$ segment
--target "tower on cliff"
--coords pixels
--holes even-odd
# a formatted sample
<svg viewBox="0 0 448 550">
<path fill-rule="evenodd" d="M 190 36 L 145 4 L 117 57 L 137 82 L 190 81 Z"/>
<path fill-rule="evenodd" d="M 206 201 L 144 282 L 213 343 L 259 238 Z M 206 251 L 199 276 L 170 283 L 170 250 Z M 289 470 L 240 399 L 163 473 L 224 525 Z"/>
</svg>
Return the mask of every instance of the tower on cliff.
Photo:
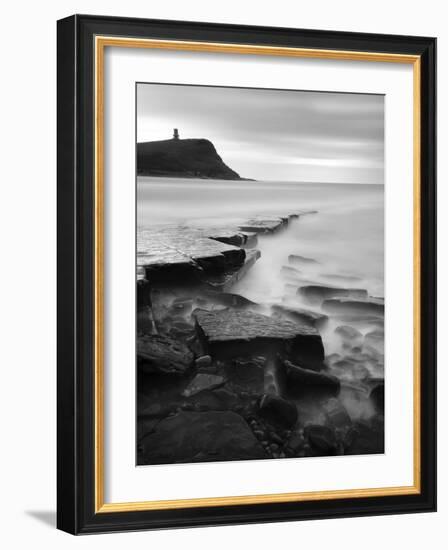
<svg viewBox="0 0 448 550">
<path fill-rule="evenodd" d="M 174 140 L 178 140 L 179 138 L 179 133 L 177 128 L 174 128 L 173 134 L 173 138 Z"/>
</svg>

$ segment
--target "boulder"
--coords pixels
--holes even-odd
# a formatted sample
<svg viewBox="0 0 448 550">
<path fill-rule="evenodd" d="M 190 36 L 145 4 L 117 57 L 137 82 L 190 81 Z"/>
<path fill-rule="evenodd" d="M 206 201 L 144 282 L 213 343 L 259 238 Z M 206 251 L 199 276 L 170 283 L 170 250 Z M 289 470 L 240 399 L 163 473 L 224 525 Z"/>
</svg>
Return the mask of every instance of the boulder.
<svg viewBox="0 0 448 550">
<path fill-rule="evenodd" d="M 336 328 L 334 332 L 340 339 L 342 343 L 343 348 L 347 349 L 351 349 L 362 344 L 363 336 L 361 332 L 355 328 L 349 325 L 341 325 Z"/>
<path fill-rule="evenodd" d="M 264 389 L 265 379 L 265 371 L 266 359 L 262 357 L 247 358 L 249 359 L 239 358 L 226 363 L 225 370 L 226 377 L 229 383 L 241 389 L 255 393 L 262 393 Z"/>
<path fill-rule="evenodd" d="M 358 341 L 362 339 L 362 333 L 354 327 L 347 325 L 341 325 L 336 328 L 334 332 L 344 340 L 352 342 L 354 341 Z"/>
<path fill-rule="evenodd" d="M 226 307 L 231 307 L 236 309 L 254 307 L 254 308 L 258 307 L 258 304 L 244 297 L 237 294 L 222 292 L 209 291 L 205 293 L 205 295 L 208 301 L 209 301 L 213 304 L 222 305 Z"/>
<path fill-rule="evenodd" d="M 202 391 L 207 390 L 211 390 L 218 387 L 223 385 L 225 381 L 223 377 L 211 374 L 200 373 L 196 375 L 183 392 L 182 395 L 186 397 L 190 397 Z"/>
<path fill-rule="evenodd" d="M 324 300 L 328 300 L 334 298 L 350 298 L 360 300 L 364 300 L 368 298 L 367 290 L 363 289 L 330 287 L 321 285 L 309 285 L 307 286 L 303 286 L 298 289 L 298 294 L 310 303 L 321 304 Z"/>
<path fill-rule="evenodd" d="M 327 325 L 328 321 L 328 316 L 311 310 L 292 306 L 280 305 L 272 305 L 272 311 L 279 315 L 296 322 L 321 329 Z"/>
<path fill-rule="evenodd" d="M 204 355 L 199 357 L 195 360 L 195 364 L 198 369 L 203 368 L 209 367 L 212 363 L 212 358 L 208 355 Z"/>
<path fill-rule="evenodd" d="M 266 457 L 265 451 L 243 418 L 234 412 L 224 411 L 189 412 L 182 411 L 159 422 L 153 431 L 141 440 L 140 445 L 139 464 L 162 464 L 233 460 L 257 459 Z"/>
<path fill-rule="evenodd" d="M 136 284 L 137 304 L 138 309 L 142 308 L 151 307 L 150 284 L 146 279 L 142 278 L 138 279 Z"/>
<path fill-rule="evenodd" d="M 305 427 L 304 433 L 312 448 L 320 454 L 326 455 L 335 453 L 337 445 L 337 442 L 333 430 L 327 426 L 312 424 Z"/>
<path fill-rule="evenodd" d="M 298 414 L 297 409 L 294 403 L 273 395 L 265 394 L 261 399 L 259 405 L 259 412 L 260 416 L 272 424 L 286 428 L 290 428 L 294 426 L 298 419 Z"/>
<path fill-rule="evenodd" d="M 146 335 L 137 337 L 137 357 L 139 369 L 146 373 L 177 375 L 184 375 L 192 365 L 194 358 L 193 354 L 187 346 L 183 342 L 161 335 Z"/>
<path fill-rule="evenodd" d="M 346 435 L 347 441 L 344 441 L 345 450 L 345 454 L 349 455 L 372 454 L 379 454 L 384 453 L 384 423 L 382 418 L 377 420 L 373 419 L 369 422 L 365 421 L 359 421 L 354 424 L 352 430 Z"/>
<path fill-rule="evenodd" d="M 351 283 L 361 281 L 362 279 L 361 277 L 349 275 L 341 274 L 320 274 L 320 277 L 328 280 L 333 281 L 345 283 Z"/>
<path fill-rule="evenodd" d="M 292 254 L 288 256 L 288 262 L 293 265 L 316 264 L 320 263 L 314 259 L 295 254 Z"/>
<path fill-rule="evenodd" d="M 225 270 L 220 273 L 212 272 L 203 272 L 201 276 L 201 282 L 205 285 L 214 290 L 227 291 L 231 289 L 237 282 L 243 278 L 261 256 L 260 250 L 255 249 L 245 250 L 245 259 L 242 265 L 235 269 Z"/>
<path fill-rule="evenodd" d="M 377 329 L 366 334 L 364 340 L 364 344 L 372 348 L 377 352 L 384 355 L 384 330 Z"/>
<path fill-rule="evenodd" d="M 271 357 L 279 354 L 285 358 L 300 361 L 303 365 L 319 369 L 323 363 L 324 357 L 324 350 L 321 337 L 315 328 L 302 325 L 286 320 L 281 320 L 250 311 L 232 310 L 208 311 L 196 309 L 193 313 L 196 323 L 197 334 L 204 348 L 204 352 L 215 358 L 237 358 L 258 356 Z"/>
<path fill-rule="evenodd" d="M 280 275 L 285 277 L 288 278 L 295 278 L 300 277 L 302 272 L 294 267 L 288 266 L 282 266 L 280 271 Z"/>
<path fill-rule="evenodd" d="M 342 404 L 337 398 L 332 398 L 325 404 L 324 408 L 328 423 L 333 427 L 340 429 L 344 429 L 351 426 L 352 422 L 350 417 L 346 409 Z"/>
<path fill-rule="evenodd" d="M 340 392 L 340 383 L 338 379 L 332 375 L 303 368 L 289 361 L 284 361 L 283 365 L 284 369 L 283 376 L 279 376 L 283 381 L 282 385 L 284 394 L 291 397 L 299 397 L 306 395 L 314 394 L 323 396 L 336 395 Z"/>
<path fill-rule="evenodd" d="M 264 233 L 274 233 L 288 225 L 288 218 L 277 218 L 267 219 L 260 217 L 249 220 L 238 227 L 242 232 Z"/>
<path fill-rule="evenodd" d="M 234 393 L 231 392 L 224 387 L 220 387 L 213 390 L 205 390 L 187 399 L 188 407 L 195 409 L 199 407 L 200 410 L 210 410 L 227 411 L 231 410 L 235 407 L 242 404 L 240 397 Z M 186 409 L 186 406 L 182 407 Z"/>
<path fill-rule="evenodd" d="M 383 382 L 376 385 L 370 392 L 369 397 L 375 408 L 378 413 L 384 414 L 384 403 L 385 395 L 384 386 L 384 382 Z"/>
<path fill-rule="evenodd" d="M 341 316 L 353 316 L 353 319 L 360 320 L 364 319 L 366 317 L 370 318 L 370 316 L 380 317 L 384 317 L 384 305 L 371 300 L 356 300 L 349 298 L 342 298 L 338 299 L 331 299 L 325 300 L 322 304 L 322 308 L 325 312 Z"/>
</svg>

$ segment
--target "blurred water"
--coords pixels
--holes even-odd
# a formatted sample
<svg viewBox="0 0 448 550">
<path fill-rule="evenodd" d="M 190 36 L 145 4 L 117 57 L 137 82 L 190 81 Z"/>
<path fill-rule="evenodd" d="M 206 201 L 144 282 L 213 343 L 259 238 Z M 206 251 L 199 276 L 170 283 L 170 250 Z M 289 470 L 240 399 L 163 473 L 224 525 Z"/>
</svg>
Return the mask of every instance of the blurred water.
<svg viewBox="0 0 448 550">
<path fill-rule="evenodd" d="M 256 299 L 262 296 L 264 300 L 276 297 L 282 283 L 278 275 L 279 266 L 287 264 L 288 254 L 297 254 L 312 257 L 320 262 L 319 271 L 329 274 L 348 273 L 361 277 L 364 286 L 373 295 L 383 296 L 384 252 L 384 188 L 380 185 L 354 185 L 278 182 L 257 182 L 159 178 L 139 177 L 137 188 L 137 222 L 139 226 L 145 225 L 194 222 L 220 224 L 233 219 L 246 219 L 256 215 L 280 215 L 306 209 L 318 209 L 318 214 L 303 217 L 291 224 L 287 231 L 273 236 L 259 238 L 259 247 L 263 255 L 241 285 L 241 289 L 249 298 Z"/>
<path fill-rule="evenodd" d="M 267 217 L 290 214 L 302 210 L 318 210 L 317 214 L 303 216 L 289 223 L 288 228 L 273 235 L 259 235 L 257 248 L 261 251 L 261 257 L 248 273 L 232 290 L 258 303 L 267 305 L 282 304 L 310 308 L 310 304 L 303 302 L 293 289 L 292 293 L 288 291 L 288 279 L 280 274 L 281 266 L 288 266 L 288 255 L 295 254 L 314 259 L 318 263 L 299 266 L 304 284 L 318 283 L 338 286 L 366 289 L 370 296 L 384 297 L 384 187 L 380 185 L 354 185 L 278 182 L 227 181 L 138 177 L 137 190 L 137 223 L 139 227 L 164 224 L 211 224 L 218 226 L 234 221 L 243 221 L 259 215 Z M 326 356 L 337 353 L 341 359 L 354 356 L 335 333 L 335 328 L 342 324 L 350 324 L 364 335 L 376 328 L 370 324 L 357 321 L 345 322 L 331 318 L 328 324 L 321 332 Z M 380 354 L 374 362 L 366 360 L 357 369 L 340 369 L 334 372 L 350 387 L 367 388 L 360 377 L 384 378 L 384 359 Z M 366 399 L 354 398 L 352 392 L 344 390 L 339 398 L 353 418 L 368 417 L 373 414 L 372 404 Z M 315 420 L 322 411 L 316 410 L 311 417 Z M 357 280 L 335 279 L 335 277 L 353 277 Z M 321 307 L 311 306 L 312 310 L 319 311 Z"/>
</svg>

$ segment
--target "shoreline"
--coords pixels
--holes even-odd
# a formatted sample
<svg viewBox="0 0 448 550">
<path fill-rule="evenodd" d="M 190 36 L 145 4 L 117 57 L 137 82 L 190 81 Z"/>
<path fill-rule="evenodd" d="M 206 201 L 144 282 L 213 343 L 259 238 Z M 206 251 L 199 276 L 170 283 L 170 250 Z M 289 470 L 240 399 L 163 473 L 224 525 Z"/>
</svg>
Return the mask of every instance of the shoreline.
<svg viewBox="0 0 448 550">
<path fill-rule="evenodd" d="M 384 305 L 371 299 L 364 290 L 342 285 L 302 284 L 298 274 L 311 259 L 291 254 L 287 266 L 278 266 L 287 287 L 293 287 L 293 296 L 275 307 L 253 302 L 231 291 L 234 286 L 249 271 L 259 258 L 257 240 L 285 230 L 301 216 L 315 212 L 306 211 L 278 216 L 265 216 L 204 228 L 193 224 L 147 228 L 138 230 L 137 330 L 138 386 L 138 464 L 151 464 L 307 456 L 378 453 L 384 451 L 384 381 L 370 376 L 366 365 L 368 361 L 380 363 Z M 325 354 L 323 334 L 339 318 L 336 331 L 347 354 Z M 350 400 L 358 400 L 371 414 L 368 420 L 355 419 L 347 406 Z M 348 318 L 363 319 L 371 323 L 371 330 L 363 336 Z M 194 448 L 176 443 L 176 439 L 185 430 L 196 442 Z M 361 381 L 351 388 L 347 381 L 347 373 L 359 372 Z M 306 297 L 310 308 L 297 307 L 294 296 Z"/>
</svg>

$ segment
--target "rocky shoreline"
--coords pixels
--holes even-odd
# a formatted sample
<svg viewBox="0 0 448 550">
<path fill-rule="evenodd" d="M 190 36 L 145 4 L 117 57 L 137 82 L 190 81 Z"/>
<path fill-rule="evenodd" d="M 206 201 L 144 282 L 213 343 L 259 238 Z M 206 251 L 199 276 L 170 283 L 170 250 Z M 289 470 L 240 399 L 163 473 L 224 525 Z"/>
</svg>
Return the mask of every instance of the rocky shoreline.
<svg viewBox="0 0 448 550">
<path fill-rule="evenodd" d="M 354 275 L 326 274 L 316 278 L 317 260 L 292 253 L 278 270 L 285 286 L 285 298 L 277 304 L 256 303 L 231 291 L 259 259 L 258 240 L 288 229 L 289 225 L 314 212 L 296 212 L 234 221 L 224 225 L 207 226 L 193 224 L 138 228 L 137 245 L 137 465 L 374 453 L 384 453 L 384 381 L 382 376 L 384 361 L 384 299 L 370 296 Z M 337 352 L 326 352 L 329 337 L 338 341 Z"/>
</svg>

